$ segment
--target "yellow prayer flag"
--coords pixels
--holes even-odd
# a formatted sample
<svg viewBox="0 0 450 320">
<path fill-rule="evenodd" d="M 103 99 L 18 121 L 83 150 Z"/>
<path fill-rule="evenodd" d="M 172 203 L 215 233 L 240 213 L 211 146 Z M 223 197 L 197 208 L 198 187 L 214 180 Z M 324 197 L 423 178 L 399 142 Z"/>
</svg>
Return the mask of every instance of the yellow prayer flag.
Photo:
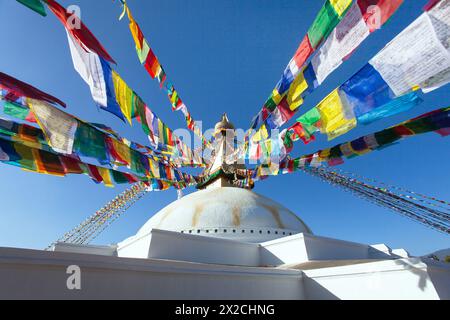
<svg viewBox="0 0 450 320">
<path fill-rule="evenodd" d="M 113 144 L 113 147 L 115 151 L 119 157 L 120 158 L 120 162 L 124 162 L 124 164 L 128 165 L 131 163 L 131 159 L 130 148 L 127 144 L 114 139 L 111 139 Z"/>
<path fill-rule="evenodd" d="M 342 15 L 352 3 L 352 0 L 329 0 L 331 5 L 339 16 L 343 16 Z"/>
<path fill-rule="evenodd" d="M 267 129 L 265 125 L 262 125 L 258 131 L 253 135 L 252 139 L 255 143 L 256 142 L 267 139 L 268 138 L 268 134 Z"/>
<path fill-rule="evenodd" d="M 131 120 L 132 112 L 133 92 L 119 75 L 112 69 L 112 76 L 116 98 L 116 100 L 120 107 L 122 112 L 130 124 L 131 126 L 132 122 Z"/>
<path fill-rule="evenodd" d="M 101 176 L 103 180 L 104 185 L 108 187 L 114 187 L 114 185 L 111 178 L 111 174 L 109 169 L 101 167 L 97 167 L 98 171 Z"/>
<path fill-rule="evenodd" d="M 273 89 L 272 95 L 271 98 L 276 105 L 278 105 L 281 101 L 283 97 L 282 94 L 281 96 L 277 89 Z"/>
<path fill-rule="evenodd" d="M 139 27 L 132 16 L 130 12 L 127 7 L 127 9 L 128 17 L 130 21 L 129 26 L 132 36 L 137 48 L 140 50 L 142 50 L 142 46 L 139 37 Z"/>
<path fill-rule="evenodd" d="M 299 106 L 303 104 L 303 99 L 301 95 L 308 87 L 308 85 L 304 77 L 303 72 L 299 72 L 297 76 L 291 85 L 288 91 L 287 96 L 287 102 L 291 111 L 292 111 L 296 110 Z"/>
<path fill-rule="evenodd" d="M 159 167 L 157 167 L 156 168 L 158 168 L 158 170 L 157 172 L 155 168 L 155 161 L 154 160 L 149 158 L 149 165 L 150 169 L 149 174 L 151 178 L 159 178 Z"/>
<path fill-rule="evenodd" d="M 317 109 L 321 116 L 321 132 L 327 134 L 329 141 L 347 132 L 356 126 L 356 120 L 353 116 L 352 120 L 345 117 L 344 108 L 341 99 L 339 95 L 339 91 L 340 90 L 336 89 L 331 93 L 323 100 L 318 104 Z"/>
<path fill-rule="evenodd" d="M 322 150 L 319 152 L 319 158 L 326 161 L 329 157 L 331 152 L 331 149 L 329 148 Z"/>
</svg>

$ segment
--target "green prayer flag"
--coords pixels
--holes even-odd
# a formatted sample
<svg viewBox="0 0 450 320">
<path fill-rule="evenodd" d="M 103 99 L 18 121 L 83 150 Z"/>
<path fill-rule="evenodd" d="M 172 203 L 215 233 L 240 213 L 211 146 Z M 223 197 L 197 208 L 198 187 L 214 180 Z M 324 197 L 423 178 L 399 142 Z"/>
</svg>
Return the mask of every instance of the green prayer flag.
<svg viewBox="0 0 450 320">
<path fill-rule="evenodd" d="M 135 150 L 131 149 L 130 150 L 130 160 L 131 158 L 130 166 L 130 170 L 137 174 L 141 176 L 145 176 L 147 173 L 145 168 L 142 162 L 141 154 Z"/>
<path fill-rule="evenodd" d="M 343 155 L 341 150 L 340 149 L 340 145 L 336 145 L 338 146 L 335 146 L 331 148 L 330 149 L 330 153 L 329 157 L 332 158 L 339 158 L 343 156 L 341 155 Z"/>
<path fill-rule="evenodd" d="M 102 164 L 109 164 L 105 142 L 105 134 L 91 126 L 83 122 L 79 122 L 75 136 L 73 150 L 77 153 L 84 156 L 94 158 Z"/>
<path fill-rule="evenodd" d="M 122 172 L 114 170 L 111 170 L 113 178 L 115 182 L 115 183 L 120 184 L 128 183 L 129 182 L 128 180 Z"/>
<path fill-rule="evenodd" d="M 10 164 L 15 165 L 28 170 L 35 171 L 36 169 L 36 165 L 35 161 L 34 156 L 32 153 L 32 149 L 22 144 L 13 142 L 13 147 L 16 152 L 20 157 L 21 158 L 13 162 L 10 162 Z"/>
<path fill-rule="evenodd" d="M 422 118 L 424 119 L 418 119 L 408 123 L 403 124 L 405 125 L 405 126 L 416 134 L 426 133 L 432 131 L 440 129 L 435 125 L 428 119 L 426 118 Z"/>
<path fill-rule="evenodd" d="M 319 110 L 315 107 L 310 110 L 298 118 L 297 119 L 296 121 L 302 124 L 305 130 L 306 125 L 307 126 L 314 126 L 321 118 L 321 116 Z"/>
<path fill-rule="evenodd" d="M 385 130 L 375 133 L 375 137 L 377 142 L 380 147 L 388 145 L 402 138 L 397 134 L 393 128 L 390 128 Z"/>
<path fill-rule="evenodd" d="M 45 8 L 43 4 L 40 0 L 15 0 L 18 2 L 24 5 L 34 11 L 43 16 L 46 16 L 47 14 Z"/>
<path fill-rule="evenodd" d="M 134 98 L 133 102 L 135 115 L 139 117 L 141 121 L 141 125 L 143 130 L 146 135 L 150 135 L 150 130 L 149 126 L 147 122 L 145 111 L 145 104 L 139 96 L 135 95 L 134 94 Z"/>
<path fill-rule="evenodd" d="M 268 110 L 272 112 L 273 111 L 274 111 L 277 105 L 276 104 L 272 98 L 272 94 L 267 100 L 264 105 Z"/>
<path fill-rule="evenodd" d="M 6 101 L 4 105 L 4 113 L 7 115 L 17 119 L 24 120 L 26 119 L 30 111 L 31 110 L 27 108 L 12 102 Z"/>
<path fill-rule="evenodd" d="M 316 49 L 323 40 L 327 38 L 340 21 L 340 17 L 328 0 L 321 9 L 318 15 L 308 31 L 308 35 L 312 48 Z"/>
</svg>

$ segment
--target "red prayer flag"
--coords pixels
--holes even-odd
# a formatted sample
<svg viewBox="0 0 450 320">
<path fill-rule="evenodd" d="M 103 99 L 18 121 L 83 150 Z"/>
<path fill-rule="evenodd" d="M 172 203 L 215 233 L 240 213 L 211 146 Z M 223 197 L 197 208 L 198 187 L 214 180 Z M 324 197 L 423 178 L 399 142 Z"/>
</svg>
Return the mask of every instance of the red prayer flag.
<svg viewBox="0 0 450 320">
<path fill-rule="evenodd" d="M 110 62 L 115 63 L 115 62 L 102 45 L 96 38 L 92 33 L 76 15 L 69 12 L 62 6 L 54 0 L 46 0 L 47 5 L 50 9 L 63 24 L 68 32 L 79 42 L 81 46 L 87 48 L 96 53 L 100 56 L 106 60 Z M 73 26 L 72 23 L 79 23 L 79 28 Z"/>
<path fill-rule="evenodd" d="M 156 77 L 157 70 L 159 65 L 159 62 L 156 56 L 152 50 L 151 47 L 148 54 L 144 65 L 146 69 L 150 75 L 153 79 Z"/>
<path fill-rule="evenodd" d="M 129 162 L 121 156 L 119 152 L 118 153 L 114 145 L 113 141 L 111 137 L 105 136 L 105 139 L 106 147 L 109 153 L 118 164 L 127 165 L 129 165 Z"/>
<path fill-rule="evenodd" d="M 282 116 L 284 123 L 290 120 L 295 114 L 295 109 L 294 111 L 290 109 L 289 105 L 287 102 L 287 96 L 284 96 L 280 103 L 279 103 L 277 107 L 279 110 Z"/>
<path fill-rule="evenodd" d="M 444 128 L 434 131 L 443 137 L 449 136 L 450 134 L 450 128 L 448 127 L 446 128 Z"/>
<path fill-rule="evenodd" d="M 336 158 L 333 158 L 328 160 L 328 162 L 327 162 L 329 166 L 335 166 L 340 165 L 344 163 L 344 160 L 340 157 Z"/>
<path fill-rule="evenodd" d="M 380 28 L 395 12 L 400 6 L 403 2 L 403 0 L 358 0 L 358 5 L 360 9 L 364 19 L 370 30 L 372 32 Z"/>
<path fill-rule="evenodd" d="M 300 44 L 293 58 L 295 60 L 296 64 L 299 68 L 301 68 L 314 51 L 314 50 L 311 45 L 309 40 L 308 35 L 306 35 Z"/>
<path fill-rule="evenodd" d="M 70 157 L 64 156 L 60 156 L 60 159 L 63 167 L 66 174 L 81 174 L 83 173 L 83 169 L 80 167 L 79 162 L 80 164 L 79 160 Z"/>
<path fill-rule="evenodd" d="M 91 178 L 97 183 L 99 183 L 103 181 L 103 179 L 98 170 L 96 166 L 95 165 L 87 164 L 89 172 L 88 173 Z"/>
<path fill-rule="evenodd" d="M 429 2 L 425 5 L 423 9 L 424 11 L 428 11 L 432 9 L 435 5 L 441 1 L 442 0 L 429 0 Z"/>
<path fill-rule="evenodd" d="M 399 125 L 401 126 L 396 126 L 393 128 L 395 133 L 400 136 L 402 137 L 414 135 L 415 133 L 410 129 L 403 125 Z"/>
<path fill-rule="evenodd" d="M 128 173 L 123 173 L 123 174 L 130 184 L 135 183 L 139 181 L 139 179 L 133 175 Z"/>
<path fill-rule="evenodd" d="M 42 100 L 51 103 L 60 105 L 66 108 L 66 104 L 60 100 L 26 83 L 12 77 L 4 73 L 0 72 L 0 88 L 8 91 L 8 94 L 16 97 L 26 97 L 38 100 Z"/>
</svg>

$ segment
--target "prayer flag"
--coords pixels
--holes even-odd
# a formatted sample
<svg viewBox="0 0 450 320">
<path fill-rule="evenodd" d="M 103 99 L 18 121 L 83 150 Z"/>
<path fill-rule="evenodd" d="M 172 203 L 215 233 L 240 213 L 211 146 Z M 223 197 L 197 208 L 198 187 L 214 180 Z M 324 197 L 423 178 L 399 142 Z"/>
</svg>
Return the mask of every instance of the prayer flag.
<svg viewBox="0 0 450 320">
<path fill-rule="evenodd" d="M 308 31 L 308 37 L 310 41 L 312 48 L 316 49 L 325 38 L 329 35 L 339 22 L 340 18 L 338 14 L 329 0 L 327 0 L 324 5 L 320 10 L 318 15 L 311 26 Z"/>
<path fill-rule="evenodd" d="M 371 64 L 367 64 L 342 85 L 340 86 L 340 90 L 345 93 L 346 98 L 356 117 L 358 117 L 386 104 L 395 99 L 395 94 L 377 71 L 373 68 Z"/>
<path fill-rule="evenodd" d="M 45 8 L 43 4 L 40 0 L 15 0 L 22 4 L 26 6 L 30 9 L 43 16 L 46 16 L 47 14 Z"/>
<path fill-rule="evenodd" d="M 311 62 L 315 72 L 319 84 L 321 84 L 328 76 L 330 74 L 342 64 L 343 60 L 357 48 L 370 34 L 369 29 L 364 20 L 357 3 L 355 2 L 351 7 L 341 22 L 336 27 L 320 49 L 314 56 Z"/>
<path fill-rule="evenodd" d="M 112 71 L 109 63 L 102 58 L 97 54 L 81 46 L 78 42 L 74 40 L 72 35 L 67 31 L 68 40 L 73 64 L 75 69 L 84 81 L 89 85 L 92 97 L 98 106 L 107 111 L 112 113 L 124 121 L 124 116 L 121 111 L 116 98 L 112 76 Z"/>
<path fill-rule="evenodd" d="M 303 67 L 307 60 L 311 55 L 314 51 L 314 50 L 311 45 L 308 35 L 306 35 L 303 39 L 294 55 L 293 59 L 299 69 Z"/>
<path fill-rule="evenodd" d="M 123 114 L 130 124 L 132 123 L 132 108 L 133 92 L 120 76 L 113 69 L 112 74 L 112 79 L 117 103 L 118 103 Z"/>
<path fill-rule="evenodd" d="M 357 117 L 358 122 L 364 124 L 369 124 L 380 119 L 394 115 L 409 110 L 424 101 L 419 96 L 417 92 L 412 92 L 410 93 L 395 99 L 383 105 Z"/>
<path fill-rule="evenodd" d="M 45 0 L 49 8 L 56 16 L 59 19 L 66 29 L 83 48 L 87 48 L 99 55 L 101 57 L 110 62 L 115 63 L 114 61 L 105 49 L 101 44 L 79 18 L 73 13 L 67 10 L 54 0 Z"/>
<path fill-rule="evenodd" d="M 66 107 L 65 103 L 58 99 L 30 85 L 26 83 L 12 77 L 4 73 L 0 72 L 0 89 L 3 89 L 17 97 L 25 97 L 32 98 L 38 100 L 42 100 L 50 103 L 57 104 L 61 105 L 62 107 Z"/>
<path fill-rule="evenodd" d="M 331 140 L 347 132 L 356 126 L 356 118 L 347 119 L 345 116 L 344 109 L 339 93 L 340 90 L 336 89 L 318 104 L 317 108 L 320 114 L 321 122 L 321 132 L 328 134 L 328 139 Z"/>
<path fill-rule="evenodd" d="M 114 187 L 114 185 L 112 182 L 111 172 L 109 169 L 100 167 L 97 167 L 99 173 L 105 186 L 110 187 Z"/>
<path fill-rule="evenodd" d="M 450 48 L 450 27 L 444 23 L 435 20 L 433 16 L 433 10 L 439 11 L 440 7 L 436 6 L 431 11 L 424 13 L 411 24 L 396 37 L 381 51 L 373 58 L 369 62 L 381 75 L 395 94 L 396 96 L 400 96 L 411 91 L 413 88 L 450 67 L 450 53 L 447 48 Z M 447 20 L 450 15 L 450 9 L 447 9 Z"/>
<path fill-rule="evenodd" d="M 34 123 L 36 123 L 36 119 L 34 115 L 29 108 L 28 108 L 16 103 L 6 101 L 4 105 L 4 114 L 5 114 L 14 118 Z"/>
<path fill-rule="evenodd" d="M 36 166 L 36 172 L 46 174 L 60 176 L 65 176 L 65 170 L 58 156 L 54 154 L 41 150 L 35 149 L 31 149 L 35 160 Z"/>
<path fill-rule="evenodd" d="M 371 32 L 375 31 L 377 29 L 381 28 L 381 26 L 385 24 L 401 5 L 403 2 L 403 0 L 357 0 L 357 3 L 363 15 L 365 21 Z"/>
<path fill-rule="evenodd" d="M 78 125 L 78 121 L 73 117 L 63 112 L 51 105 L 38 100 L 28 99 L 29 105 L 36 118 L 38 123 L 45 135 L 51 147 L 57 152 L 65 154 L 71 154 L 74 142 L 75 135 Z"/>
<path fill-rule="evenodd" d="M 105 134 L 93 127 L 85 123 L 79 122 L 78 127 L 75 134 L 75 139 L 73 147 L 73 150 L 79 154 L 88 157 L 94 158 L 102 164 L 110 164 L 110 160 L 108 158 L 105 142 Z"/>
</svg>

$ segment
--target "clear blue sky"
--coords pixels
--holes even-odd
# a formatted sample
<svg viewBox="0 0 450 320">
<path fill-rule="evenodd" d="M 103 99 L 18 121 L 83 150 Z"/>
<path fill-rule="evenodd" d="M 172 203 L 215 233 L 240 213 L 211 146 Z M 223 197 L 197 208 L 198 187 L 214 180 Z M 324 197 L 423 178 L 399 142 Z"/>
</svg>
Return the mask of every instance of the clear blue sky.
<svg viewBox="0 0 450 320">
<path fill-rule="evenodd" d="M 204 120 L 204 126 L 211 127 L 217 122 L 222 112 L 226 112 L 236 127 L 246 128 L 273 88 L 324 1 L 244 0 L 211 1 L 207 0 L 144 0 L 128 0 L 134 15 L 177 89 L 195 118 Z M 405 248 L 417 256 L 450 246 L 450 238 L 390 211 L 354 197 L 343 191 L 301 173 L 270 178 L 259 183 L 254 191 L 272 198 L 294 211 L 319 235 L 370 244 L 385 243 L 393 248 Z M 50 12 L 45 19 L 13 0 L 0 0 L 0 27 L 3 33 L 0 48 L 0 70 L 36 86 L 66 102 L 70 113 L 92 122 L 100 122 L 111 126 L 130 139 L 145 142 L 145 138 L 138 125 L 130 128 L 108 113 L 96 109 L 86 85 L 73 69 L 65 32 L 61 24 Z M 107 188 L 95 184 L 86 176 L 70 176 L 62 178 L 24 172 L 17 168 L 0 163 L 0 246 L 43 248 L 90 215 L 125 188 Z M 450 200 L 449 140 L 433 134 L 408 139 L 385 150 L 347 161 L 342 169 L 443 199 Z M 59 0 L 65 6 L 75 4 L 81 7 L 82 19 L 104 45 L 118 63 L 117 71 L 167 124 L 174 129 L 184 126 L 181 114 L 172 112 L 165 95 L 139 64 L 126 20 L 117 21 L 121 11 L 118 1 Z M 404 4 L 385 27 L 371 36 L 352 57 L 306 100 L 303 110 L 308 110 L 360 68 L 389 41 L 419 15 L 426 0 L 405 0 Z M 101 235 L 95 243 L 115 243 L 131 235 L 153 214 L 176 199 L 176 191 L 150 193 Z M 415 109 L 368 126 L 361 126 L 331 143 L 337 143 L 349 140 L 424 113 L 450 104 L 449 85 L 425 96 L 425 102 Z M 294 155 L 299 155 L 332 145 L 322 138 L 307 146 L 297 143 Z"/>
</svg>

